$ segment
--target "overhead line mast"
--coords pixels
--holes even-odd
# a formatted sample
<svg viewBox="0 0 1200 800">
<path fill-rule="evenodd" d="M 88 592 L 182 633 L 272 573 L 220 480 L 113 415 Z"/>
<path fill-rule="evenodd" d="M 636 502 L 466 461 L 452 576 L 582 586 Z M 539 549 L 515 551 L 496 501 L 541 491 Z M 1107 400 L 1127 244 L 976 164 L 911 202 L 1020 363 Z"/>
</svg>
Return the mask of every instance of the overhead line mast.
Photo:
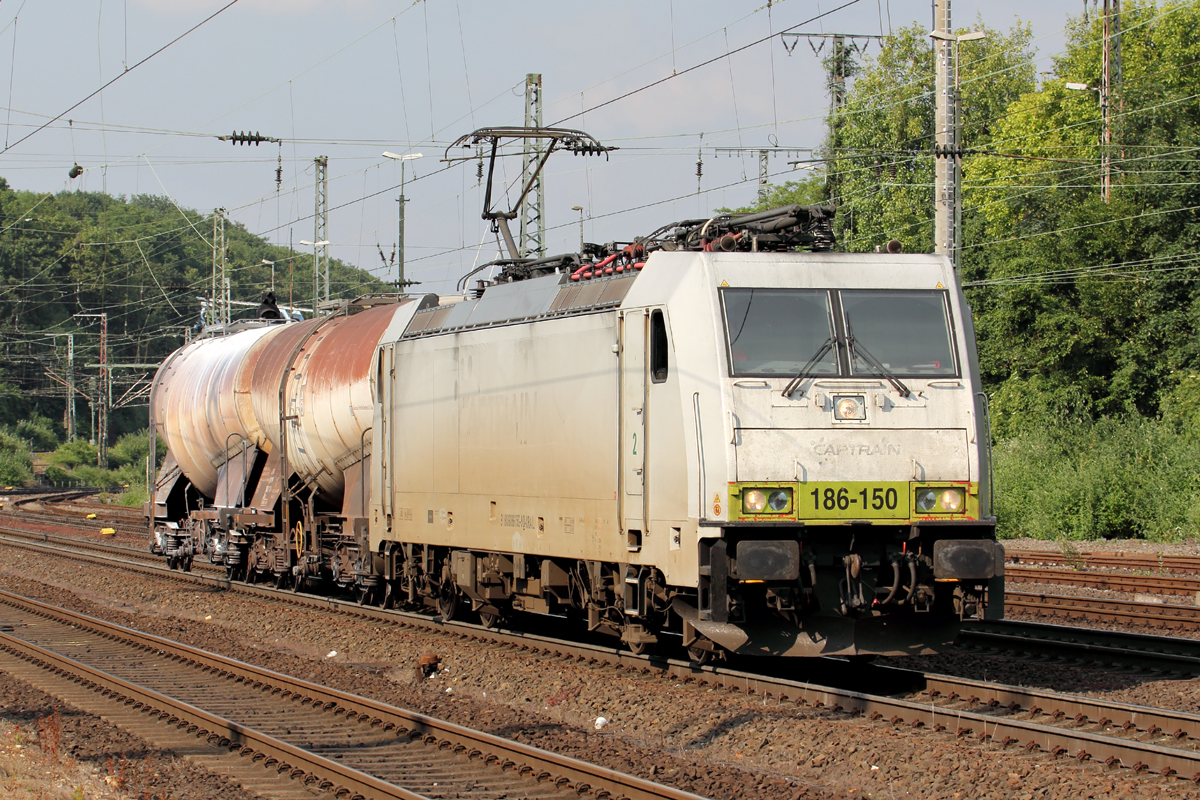
<svg viewBox="0 0 1200 800">
<path fill-rule="evenodd" d="M 327 229 L 328 215 L 328 178 L 327 174 L 328 156 L 317 156 L 315 160 L 315 187 L 314 246 L 313 308 L 315 314 L 320 307 L 319 296 L 319 280 L 322 267 L 324 271 L 324 300 L 328 302 L 330 294 Z"/>
<path fill-rule="evenodd" d="M 976 31 L 960 35 L 954 35 L 951 20 L 951 0 L 934 0 L 934 29 L 929 35 L 934 39 L 935 61 L 934 182 L 934 253 L 948 255 L 956 271 L 960 268 L 961 252 L 961 166 L 963 151 L 961 136 L 961 104 L 959 96 L 957 59 L 959 42 L 984 38 L 986 32 Z"/>
<path fill-rule="evenodd" d="M 1103 0 L 1102 33 L 1102 63 L 1099 99 L 1102 121 L 1102 130 L 1100 146 L 1101 166 L 1101 187 L 1102 199 L 1106 202 L 1110 201 L 1112 182 L 1111 153 L 1112 141 L 1112 107 L 1114 99 L 1114 87 L 1119 86 L 1121 78 L 1120 0 Z"/>
<path fill-rule="evenodd" d="M 520 205 L 519 252 L 521 257 L 544 256 L 546 251 L 545 234 L 545 202 L 543 176 L 540 167 L 545 146 L 540 138 L 528 139 L 523 158 L 522 183 L 530 185 Z M 543 125 L 542 76 L 539 72 L 526 75 L 525 90 L 525 129 L 540 129 Z"/>
</svg>

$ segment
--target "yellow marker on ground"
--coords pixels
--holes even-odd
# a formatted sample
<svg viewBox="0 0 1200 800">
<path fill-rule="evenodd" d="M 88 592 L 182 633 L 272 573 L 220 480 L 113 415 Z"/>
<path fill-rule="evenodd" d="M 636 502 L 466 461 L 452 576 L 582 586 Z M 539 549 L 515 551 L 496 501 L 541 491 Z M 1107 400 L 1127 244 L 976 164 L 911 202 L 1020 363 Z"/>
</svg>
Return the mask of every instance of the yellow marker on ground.
<svg viewBox="0 0 1200 800">
<path fill-rule="evenodd" d="M 102 528 L 100 532 L 102 536 L 114 536 L 116 532 L 114 528 Z"/>
<path fill-rule="evenodd" d="M 87 520 L 88 519 L 94 519 L 98 516 L 94 513 L 90 513 L 86 515 Z"/>
</svg>

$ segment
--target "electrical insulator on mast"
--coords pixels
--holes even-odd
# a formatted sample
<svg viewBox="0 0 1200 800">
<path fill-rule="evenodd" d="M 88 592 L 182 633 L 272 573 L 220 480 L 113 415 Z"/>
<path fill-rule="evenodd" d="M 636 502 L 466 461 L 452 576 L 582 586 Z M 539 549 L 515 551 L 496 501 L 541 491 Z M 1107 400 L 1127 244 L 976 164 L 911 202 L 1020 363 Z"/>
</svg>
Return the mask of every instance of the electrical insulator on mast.
<svg viewBox="0 0 1200 800">
<path fill-rule="evenodd" d="M 230 141 L 236 145 L 247 145 L 252 144 L 256 145 L 266 142 L 281 144 L 283 140 L 268 136 L 264 136 L 258 132 L 251 133 L 247 131 L 240 132 L 236 130 L 227 136 L 223 135 L 216 138 L 222 141 Z"/>
</svg>

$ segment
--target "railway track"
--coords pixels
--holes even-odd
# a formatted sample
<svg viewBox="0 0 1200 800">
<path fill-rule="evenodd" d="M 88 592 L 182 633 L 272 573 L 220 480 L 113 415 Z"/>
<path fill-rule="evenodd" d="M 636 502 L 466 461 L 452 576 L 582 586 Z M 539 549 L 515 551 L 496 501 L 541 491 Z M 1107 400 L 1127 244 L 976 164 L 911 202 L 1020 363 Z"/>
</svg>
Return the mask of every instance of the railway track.
<svg viewBox="0 0 1200 800">
<path fill-rule="evenodd" d="M 145 719 L 164 719 L 218 749 L 233 751 L 265 768 L 317 785 L 334 796 L 411 799 L 462 794 L 483 798 L 521 797 L 570 800 L 582 796 L 636 800 L 696 800 L 697 796 L 557 754 L 291 677 L 5 592 L 0 592 L 0 644 L 6 668 L 63 675 L 104 698 L 114 698 Z"/>
<path fill-rule="evenodd" d="M 1200 630 L 1200 606 L 1162 603 L 1148 603 L 1102 598 L 1005 591 L 1005 610 L 1019 610 L 1036 615 L 1133 624 L 1158 628 L 1180 630 Z"/>
<path fill-rule="evenodd" d="M 1066 569 L 1015 567 L 1006 565 L 1006 581 L 1013 582 L 1065 585 L 1134 593 L 1197 596 L 1200 592 L 1200 578 L 1192 578 L 1175 575 L 1143 575 L 1106 573 Z"/>
<path fill-rule="evenodd" d="M 103 504 L 51 502 L 37 496 L 21 499 L 22 504 L 0 511 L 0 518 L 13 522 L 28 521 L 66 524 L 96 533 L 103 528 L 111 528 L 117 533 L 129 536 L 147 536 L 147 524 L 140 510 Z M 34 511 L 24 506 L 33 502 L 40 502 L 40 509 Z M 94 515 L 94 519 L 88 519 L 88 515 Z"/>
<path fill-rule="evenodd" d="M 873 695 L 835 686 L 822 686 L 785 677 L 724 668 L 702 667 L 687 662 L 648 655 L 639 656 L 616 648 L 577 643 L 435 619 L 411 613 L 384 610 L 329 598 L 284 592 L 265 587 L 230 582 L 222 578 L 169 571 L 162 567 L 129 561 L 129 568 L 175 579 L 224 587 L 236 591 L 396 624 L 422 627 L 483 642 L 502 643 L 556 657 L 578 659 L 659 673 L 674 680 L 693 681 L 738 692 L 765 696 L 840 713 L 864 715 L 891 725 L 925 729 L 1063 756 L 1186 777 L 1200 782 L 1200 716 L 1003 685 L 889 668 L 859 674 L 859 678 L 872 683 L 901 682 L 906 696 Z M 1108 652 L 1095 642 L 1073 649 L 1076 657 L 1089 650 L 1108 659 L 1118 652 L 1115 634 L 1109 633 Z M 1200 669 L 1200 645 L 1193 654 L 1166 660 L 1175 670 Z M 119 559 L 98 554 L 67 552 L 67 557 L 121 564 Z M 51 544 L 24 540 L 11 543 L 36 550 L 64 552 Z M 991 636 L 1014 636 L 1016 627 L 989 623 Z M 1145 642 L 1163 637 L 1143 637 L 1138 659 L 1154 651 Z M 989 631 L 967 627 L 977 641 L 987 641 Z M 1049 642 L 1051 626 L 1040 626 L 1043 638 Z"/>
<path fill-rule="evenodd" d="M 1023 654 L 1041 659 L 1079 665 L 1098 665 L 1102 668 L 1153 673 L 1179 677 L 1200 676 L 1200 640 L 1195 639 L 1014 620 L 995 620 L 965 624 L 956 641 L 956 646 L 989 655 Z"/>
<path fill-rule="evenodd" d="M 1158 572 L 1200 575 L 1200 557 L 1190 556 L 1174 556 L 1159 554 L 1112 552 L 1078 553 L 1064 553 L 1055 551 L 1027 550 L 1008 550 L 1005 559 L 1011 564 L 1022 564 L 1070 567 L 1074 569 L 1091 568 L 1103 568 L 1133 571 Z"/>
<path fill-rule="evenodd" d="M 84 533 L 97 534 L 103 529 L 108 528 L 124 538 L 138 538 L 149 539 L 145 524 L 136 525 L 132 523 L 102 518 L 98 516 L 94 519 L 87 519 L 85 515 L 48 514 L 42 515 L 26 510 L 12 511 L 4 510 L 0 512 L 0 521 L 16 524 L 26 524 L 59 525 L 69 527 Z"/>
<path fill-rule="evenodd" d="M 133 547 L 115 542 L 99 540 L 77 536 L 67 536 L 52 534 L 4 525 L 0 525 L 0 536 L 7 537 L 12 541 L 42 542 L 52 545 L 79 551 L 94 553 L 158 568 L 163 567 L 163 557 L 152 553 L 143 547 Z M 213 576 L 224 576 L 227 570 L 212 564 L 205 560 L 198 559 L 193 561 L 193 571 Z"/>
</svg>

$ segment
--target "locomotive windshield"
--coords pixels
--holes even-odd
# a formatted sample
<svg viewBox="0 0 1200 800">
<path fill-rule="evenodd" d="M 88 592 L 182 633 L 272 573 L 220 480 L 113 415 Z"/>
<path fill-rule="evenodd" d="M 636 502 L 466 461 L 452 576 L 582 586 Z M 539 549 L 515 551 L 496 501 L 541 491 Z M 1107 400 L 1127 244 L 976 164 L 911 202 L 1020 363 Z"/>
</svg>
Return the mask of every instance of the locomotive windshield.
<svg viewBox="0 0 1200 800">
<path fill-rule="evenodd" d="M 946 292 L 939 290 L 833 290 L 742 288 L 721 289 L 731 376 L 793 376 L 802 371 L 809 376 L 843 376 L 885 375 L 911 377 L 958 375 Z"/>
<path fill-rule="evenodd" d="M 722 296 L 726 320 L 727 341 L 732 375 L 793 375 L 814 357 L 832 337 L 829 291 L 820 290 L 801 290 L 757 288 L 743 289 L 723 289 Z M 829 348 L 822 357 L 808 367 L 807 372 L 813 375 L 837 375 L 839 371 L 835 348 Z"/>
<path fill-rule="evenodd" d="M 888 371 L 901 376 L 955 376 L 957 371 L 950 330 L 946 295 L 944 291 L 855 290 L 839 292 L 847 331 L 853 335 L 856 347 L 849 348 L 851 356 L 851 373 L 855 375 L 877 375 L 880 371 L 869 362 L 871 355 Z"/>
</svg>

